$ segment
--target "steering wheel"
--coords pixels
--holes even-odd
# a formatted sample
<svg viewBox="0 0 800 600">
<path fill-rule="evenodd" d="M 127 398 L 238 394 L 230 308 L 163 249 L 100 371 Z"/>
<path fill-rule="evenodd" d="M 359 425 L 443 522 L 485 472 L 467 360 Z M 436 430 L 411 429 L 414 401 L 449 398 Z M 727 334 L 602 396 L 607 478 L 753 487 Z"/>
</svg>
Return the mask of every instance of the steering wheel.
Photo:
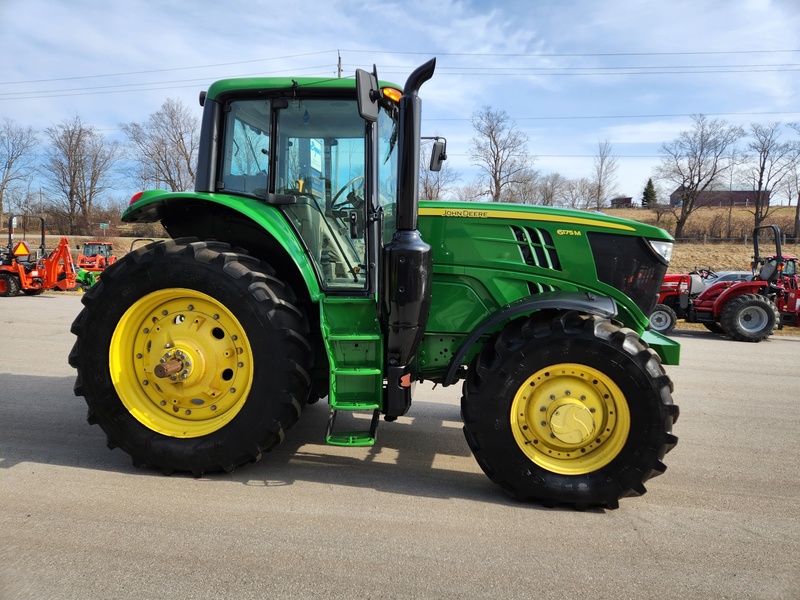
<svg viewBox="0 0 800 600">
<path fill-rule="evenodd" d="M 354 185 L 357 181 L 365 179 L 363 175 L 358 175 L 349 181 L 336 192 L 331 201 L 331 210 L 343 210 L 349 203 L 356 210 L 360 209 L 364 202 L 364 199 L 355 194 L 355 187 L 352 193 L 347 195 L 343 201 L 337 203 L 338 198 L 349 188 Z"/>
</svg>

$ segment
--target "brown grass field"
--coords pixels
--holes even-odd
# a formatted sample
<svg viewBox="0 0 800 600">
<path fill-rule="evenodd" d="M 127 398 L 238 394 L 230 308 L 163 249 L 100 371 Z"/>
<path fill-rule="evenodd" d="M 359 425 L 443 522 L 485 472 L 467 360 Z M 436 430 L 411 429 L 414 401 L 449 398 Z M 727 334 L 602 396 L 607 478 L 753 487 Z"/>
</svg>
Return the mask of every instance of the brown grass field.
<svg viewBox="0 0 800 600">
<path fill-rule="evenodd" d="M 684 232 L 686 236 L 698 238 L 697 242 L 677 241 L 669 271 L 673 273 L 688 272 L 698 268 L 710 268 L 715 271 L 728 270 L 748 270 L 753 256 L 752 234 L 753 230 L 753 215 L 747 208 L 700 208 L 691 215 Z M 638 209 L 607 209 L 607 214 L 655 225 L 673 233 L 675 218 L 669 214 L 658 215 L 653 211 Z M 796 207 L 780 207 L 766 220 L 764 224 L 776 224 L 784 234 L 792 232 Z M 760 253 L 769 255 L 774 249 L 774 243 L 770 236 L 760 239 Z M 787 254 L 800 255 L 800 244 L 789 243 L 783 246 L 782 251 Z M 740 240 L 735 242 L 717 242 L 711 238 L 734 237 Z M 703 243 L 704 235 L 707 241 Z"/>
</svg>

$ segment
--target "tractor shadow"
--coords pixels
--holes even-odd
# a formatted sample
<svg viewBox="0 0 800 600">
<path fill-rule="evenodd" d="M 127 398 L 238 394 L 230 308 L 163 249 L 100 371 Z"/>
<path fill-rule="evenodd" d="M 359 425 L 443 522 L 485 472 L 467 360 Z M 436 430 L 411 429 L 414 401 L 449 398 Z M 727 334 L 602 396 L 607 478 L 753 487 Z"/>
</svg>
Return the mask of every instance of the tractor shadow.
<svg viewBox="0 0 800 600">
<path fill-rule="evenodd" d="M 376 446 L 365 448 L 345 448 L 326 445 L 324 440 L 328 418 L 328 407 L 324 399 L 307 407 L 296 425 L 287 434 L 283 443 L 256 463 L 239 467 L 232 473 L 211 473 L 200 479 L 211 484 L 233 482 L 248 486 L 263 487 L 286 486 L 301 482 L 366 489 L 394 494 L 447 499 L 463 499 L 520 507 L 485 476 L 473 458 L 462 433 L 458 401 L 461 388 L 454 386 L 446 390 L 447 401 L 415 400 L 409 414 L 393 423 L 379 422 Z M 26 463 L 62 466 L 118 473 L 139 477 L 164 477 L 160 471 L 148 467 L 134 468 L 128 455 L 119 450 L 107 451 L 105 435 L 100 428 L 87 425 L 85 402 L 73 394 L 74 377 L 47 377 L 0 373 L 0 472 Z M 360 421 L 357 428 L 366 429 L 368 421 Z M 191 478 L 190 474 L 176 474 L 171 476 Z M 530 508 L 542 508 L 531 503 Z"/>
<path fill-rule="evenodd" d="M 379 422 L 376 445 L 365 448 L 345 448 L 326 445 L 324 439 L 328 418 L 328 407 L 324 400 L 307 408 L 302 417 L 281 445 L 251 467 L 233 472 L 233 479 L 249 486 L 290 485 L 298 480 L 333 485 L 365 488 L 404 495 L 443 498 L 459 498 L 517 505 L 485 476 L 473 458 L 462 432 L 458 406 L 415 399 L 409 414 L 392 423 Z M 349 418 L 356 426 L 348 427 L 346 422 L 348 415 L 337 417 L 337 424 L 349 429 L 366 429 L 368 419 Z M 452 388 L 457 397 L 459 392 Z"/>
</svg>

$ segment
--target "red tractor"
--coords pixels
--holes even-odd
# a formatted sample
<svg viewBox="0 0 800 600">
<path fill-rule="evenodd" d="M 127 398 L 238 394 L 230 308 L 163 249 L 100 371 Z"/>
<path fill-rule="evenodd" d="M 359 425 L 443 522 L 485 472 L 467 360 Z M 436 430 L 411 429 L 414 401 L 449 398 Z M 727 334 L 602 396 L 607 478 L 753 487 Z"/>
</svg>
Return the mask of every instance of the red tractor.
<svg viewBox="0 0 800 600">
<path fill-rule="evenodd" d="M 13 297 L 21 292 L 27 295 L 38 295 L 48 289 L 70 290 L 75 288 L 76 274 L 67 237 L 62 237 L 56 249 L 46 256 L 44 219 L 40 217 L 25 217 L 11 216 L 9 223 L 9 242 L 6 249 L 0 248 L 0 297 Z M 39 258 L 32 254 L 27 244 L 24 240 L 13 243 L 14 226 L 18 218 L 33 218 L 41 221 L 41 257 Z"/>
<path fill-rule="evenodd" d="M 701 323 L 712 332 L 725 334 L 735 340 L 758 342 L 768 337 L 775 329 L 785 323 L 797 324 L 800 307 L 796 269 L 797 257 L 781 254 L 781 233 L 776 225 L 756 227 L 753 234 L 754 246 L 754 259 L 751 265 L 753 276 L 749 281 L 722 281 L 706 286 L 701 272 L 684 275 L 667 275 L 660 291 L 658 304 L 651 315 L 651 328 L 661 333 L 667 333 L 673 329 L 678 318 L 683 318 L 688 322 Z M 775 238 L 776 253 L 767 257 L 761 257 L 759 251 L 759 230 L 771 229 Z"/>
<path fill-rule="evenodd" d="M 705 288 L 705 279 L 710 270 L 696 270 L 687 274 L 665 274 L 659 293 L 658 302 L 650 316 L 650 328 L 662 334 L 669 334 L 674 328 L 678 319 L 684 319 L 693 301 Z"/>
<path fill-rule="evenodd" d="M 779 262 L 776 254 L 765 259 L 766 264 L 773 264 L 781 270 L 776 283 L 781 289 L 777 291 L 775 302 L 780 318 L 778 328 L 787 325 L 800 326 L 800 279 L 798 278 L 797 265 L 798 257 L 791 255 L 783 254 Z"/>
</svg>

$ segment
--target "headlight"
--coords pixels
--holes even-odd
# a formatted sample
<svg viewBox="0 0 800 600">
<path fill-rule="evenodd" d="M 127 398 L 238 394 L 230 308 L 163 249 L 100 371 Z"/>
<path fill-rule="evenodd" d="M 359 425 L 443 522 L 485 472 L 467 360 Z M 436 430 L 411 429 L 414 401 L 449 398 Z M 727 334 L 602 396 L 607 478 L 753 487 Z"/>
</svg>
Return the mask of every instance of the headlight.
<svg viewBox="0 0 800 600">
<path fill-rule="evenodd" d="M 674 244 L 670 241 L 656 240 L 648 240 L 650 246 L 659 257 L 668 265 L 670 262 L 673 251 Z"/>
</svg>

